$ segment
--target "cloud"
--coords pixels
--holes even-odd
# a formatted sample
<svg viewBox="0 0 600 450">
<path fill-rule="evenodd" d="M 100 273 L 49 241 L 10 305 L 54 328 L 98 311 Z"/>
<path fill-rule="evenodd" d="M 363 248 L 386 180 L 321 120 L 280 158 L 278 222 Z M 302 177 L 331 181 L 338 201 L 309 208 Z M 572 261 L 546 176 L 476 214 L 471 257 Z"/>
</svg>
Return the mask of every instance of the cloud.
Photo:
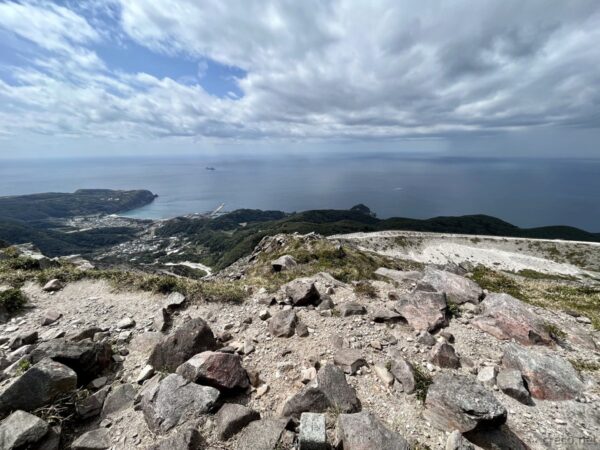
<svg viewBox="0 0 600 450">
<path fill-rule="evenodd" d="M 504 133 L 535 127 L 597 127 L 600 114 L 600 46 L 600 6 L 596 0 L 549 0 L 431 1 L 275 1 L 115 0 L 94 0 L 84 9 L 81 2 L 67 3 L 68 7 L 41 1 L 0 3 L 0 28 L 39 47 L 36 57 L 10 69 L 16 82 L 0 78 L 0 113 L 17 119 L 0 123 L 0 135 L 27 133 L 126 139 L 145 136 L 225 140 L 252 139 L 335 140 L 372 140 L 433 138 Z M 160 78 L 150 74 L 128 73 L 110 66 L 95 52 L 98 45 L 127 45 L 127 39 L 154 52 L 197 62 L 199 84 L 192 77 Z M 200 85 L 207 74 L 208 60 L 243 71 L 245 77 L 235 80 L 242 95 L 213 96 Z"/>
</svg>

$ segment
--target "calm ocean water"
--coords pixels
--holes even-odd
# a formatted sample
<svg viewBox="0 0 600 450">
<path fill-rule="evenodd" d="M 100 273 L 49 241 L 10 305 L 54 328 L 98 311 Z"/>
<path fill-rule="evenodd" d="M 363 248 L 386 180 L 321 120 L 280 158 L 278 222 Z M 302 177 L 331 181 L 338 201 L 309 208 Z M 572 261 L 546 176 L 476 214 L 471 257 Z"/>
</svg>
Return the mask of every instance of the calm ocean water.
<svg viewBox="0 0 600 450">
<path fill-rule="evenodd" d="M 167 218 L 189 213 L 210 211 L 223 202 L 226 210 L 241 208 L 276 209 L 288 212 L 324 208 L 348 208 L 358 203 L 366 204 L 381 217 L 395 216 L 425 218 L 442 215 L 489 214 L 524 227 L 557 224 L 572 225 L 600 233 L 600 159 L 572 160 L 448 158 L 396 155 L 370 155 L 239 157 L 235 158 L 169 157 L 24 160 L 0 160 L 0 196 L 44 192 L 69 192 L 81 188 L 148 189 L 160 195 L 154 203 L 126 214 L 131 217 L 150 218 Z M 214 171 L 205 170 L 206 166 L 215 167 Z"/>
</svg>

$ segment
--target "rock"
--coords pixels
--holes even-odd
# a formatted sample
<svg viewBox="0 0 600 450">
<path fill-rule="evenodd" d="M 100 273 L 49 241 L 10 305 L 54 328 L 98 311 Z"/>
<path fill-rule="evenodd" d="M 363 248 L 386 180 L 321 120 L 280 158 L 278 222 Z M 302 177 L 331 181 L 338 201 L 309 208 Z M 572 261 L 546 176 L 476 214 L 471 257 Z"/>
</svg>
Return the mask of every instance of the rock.
<svg viewBox="0 0 600 450">
<path fill-rule="evenodd" d="M 250 386 L 247 371 L 242 367 L 241 358 L 237 355 L 217 352 L 207 351 L 194 356 L 177 368 L 176 373 L 180 375 L 187 380 L 197 383 L 214 387 L 220 390 L 227 390 L 244 389 Z"/>
<path fill-rule="evenodd" d="M 178 292 L 173 292 L 168 296 L 163 304 L 163 308 L 168 312 L 173 311 L 183 306 L 187 298 L 182 294 Z"/>
<path fill-rule="evenodd" d="M 11 350 L 15 350 L 23 346 L 27 345 L 31 345 L 38 341 L 38 334 L 35 330 L 31 332 L 23 333 L 16 336 L 9 342 L 9 347 Z"/>
<path fill-rule="evenodd" d="M 83 399 L 76 404 L 76 411 L 79 416 L 83 419 L 87 419 L 98 416 L 102 411 L 102 409 L 110 388 L 107 386 L 93 394 Z"/>
<path fill-rule="evenodd" d="M 56 279 L 52 279 L 45 284 L 42 289 L 47 292 L 53 292 L 58 291 L 64 288 L 64 285 L 60 280 Z"/>
<path fill-rule="evenodd" d="M 305 384 L 306 384 L 315 379 L 317 374 L 317 371 L 315 367 L 309 367 L 309 368 L 301 370 L 301 382 Z"/>
<path fill-rule="evenodd" d="M 452 345 L 445 342 L 439 342 L 431 349 L 429 360 L 434 364 L 440 367 L 445 368 L 450 368 L 457 369 L 461 366 L 459 357 L 456 355 L 454 347 Z"/>
<path fill-rule="evenodd" d="M 46 326 L 56 322 L 57 321 L 62 317 L 62 314 L 55 311 L 47 311 L 43 317 L 41 321 L 41 326 Z"/>
<path fill-rule="evenodd" d="M 421 283 L 427 284 L 433 287 L 438 292 L 443 292 L 446 294 L 447 302 L 457 304 L 470 303 L 477 304 L 483 296 L 483 291 L 479 285 L 468 278 L 445 271 L 438 270 L 431 267 L 427 267 Z"/>
<path fill-rule="evenodd" d="M 488 388 L 492 388 L 496 383 L 496 379 L 498 372 L 498 368 L 495 366 L 486 366 L 479 370 L 477 376 L 477 380 Z"/>
<path fill-rule="evenodd" d="M 239 436 L 237 450 L 276 450 L 286 448 L 280 445 L 287 424 L 287 420 L 267 419 L 262 419 L 249 423 Z"/>
<path fill-rule="evenodd" d="M 132 384 L 122 384 L 113 388 L 112 389 L 106 398 L 102 411 L 102 418 L 106 418 L 111 415 L 119 412 L 132 406 L 137 392 L 135 388 Z"/>
<path fill-rule="evenodd" d="M 188 428 L 183 430 L 179 431 L 172 435 L 147 448 L 146 450 L 202 450 L 205 448 L 204 443 L 200 434 L 195 428 Z"/>
<path fill-rule="evenodd" d="M 154 329 L 159 332 L 162 332 L 166 331 L 168 327 L 169 315 L 165 308 L 161 308 L 154 316 L 152 320 L 152 324 Z"/>
<path fill-rule="evenodd" d="M 395 309 L 408 323 L 412 328 L 418 331 L 427 331 L 431 332 L 448 325 L 447 314 L 447 308 L 446 297 L 444 293 L 416 291 L 410 294 L 402 295 L 396 304 Z"/>
<path fill-rule="evenodd" d="M 141 384 L 148 379 L 149 379 L 153 376 L 155 372 L 154 368 L 150 365 L 145 365 L 140 371 L 136 379 L 136 383 Z"/>
<path fill-rule="evenodd" d="M 392 431 L 387 428 L 369 412 L 362 412 L 353 414 L 340 414 L 337 421 L 336 428 L 336 434 L 339 445 L 345 450 L 410 450 L 411 448 L 407 441 L 399 434 Z"/>
<path fill-rule="evenodd" d="M 75 440 L 72 444 L 71 449 L 74 450 L 105 450 L 111 447 L 110 431 L 104 428 L 99 428 L 85 433 Z"/>
<path fill-rule="evenodd" d="M 585 316 L 578 316 L 577 318 L 576 316 L 576 321 L 580 323 L 586 324 L 590 324 L 592 323 L 591 319 Z"/>
<path fill-rule="evenodd" d="M 222 440 L 227 440 L 239 432 L 251 422 L 260 419 L 260 414 L 257 412 L 245 406 L 237 404 L 226 403 L 219 410 L 215 417 L 218 438 Z"/>
<path fill-rule="evenodd" d="M 36 416 L 20 410 L 16 410 L 0 423 L 0 449 L 4 450 L 8 450 L 28 448 L 41 440 L 45 436 L 48 431 L 48 424 L 44 421 Z"/>
<path fill-rule="evenodd" d="M 498 339 L 505 340 L 514 339 L 524 345 L 533 345 L 537 344 L 548 345 L 553 344 L 553 340 L 546 328 L 543 320 L 521 301 L 507 294 L 501 294 L 491 293 L 481 302 L 482 314 L 473 320 L 473 325 L 490 334 Z"/>
<path fill-rule="evenodd" d="M 77 385 L 77 375 L 73 370 L 64 365 L 48 359 L 43 359 L 30 368 L 22 375 L 11 382 L 0 394 L 0 412 L 4 412 L 19 409 L 30 411 L 36 409 L 49 403 L 60 395 L 71 391 L 75 389 Z"/>
<path fill-rule="evenodd" d="M 354 302 L 348 302 L 350 303 L 345 303 L 338 306 L 339 311 L 341 316 L 344 317 L 355 315 L 362 315 L 367 313 L 366 308 L 362 304 Z"/>
<path fill-rule="evenodd" d="M 458 430 L 454 430 L 448 437 L 445 447 L 445 450 L 475 450 L 474 446 L 466 440 Z"/>
<path fill-rule="evenodd" d="M 95 340 L 94 338 L 97 334 L 102 332 L 102 328 L 95 326 L 91 326 L 83 329 L 72 332 L 65 338 L 70 341 L 77 342 L 87 339 Z"/>
<path fill-rule="evenodd" d="M 453 334 L 446 330 L 443 330 L 438 333 L 438 336 L 444 339 L 449 343 L 453 343 L 455 342 L 455 338 Z"/>
<path fill-rule="evenodd" d="M 351 375 L 355 374 L 360 367 L 367 365 L 367 363 L 361 352 L 359 350 L 351 349 L 339 349 L 334 355 L 334 364 L 342 369 L 346 373 Z"/>
<path fill-rule="evenodd" d="M 308 328 L 305 323 L 299 320 L 297 320 L 296 327 L 295 331 L 297 336 L 301 337 L 305 337 L 309 336 L 309 332 Z"/>
<path fill-rule="evenodd" d="M 163 338 L 154 348 L 149 359 L 149 364 L 159 371 L 165 370 L 171 372 L 175 371 L 179 366 L 195 355 L 205 351 L 217 349 L 217 343 L 212 331 L 206 322 L 200 318 L 196 318 L 186 322 L 179 327 L 170 335 Z"/>
<path fill-rule="evenodd" d="M 284 255 L 279 258 L 271 262 L 271 266 L 274 272 L 280 272 L 288 270 L 293 268 L 297 266 L 297 263 L 293 257 L 289 255 Z"/>
<path fill-rule="evenodd" d="M 272 336 L 277 337 L 290 337 L 294 335 L 295 329 L 297 319 L 296 314 L 293 310 L 284 310 L 275 314 L 271 319 L 269 323 L 269 331 Z"/>
<path fill-rule="evenodd" d="M 434 346 L 437 342 L 434 336 L 429 333 L 428 331 L 424 330 L 418 334 L 417 338 L 417 342 L 423 345 L 430 347 Z"/>
<path fill-rule="evenodd" d="M 455 373 L 445 372 L 436 376 L 428 390 L 425 402 L 424 417 L 434 426 L 442 431 L 458 429 L 462 434 L 478 427 L 494 428 L 503 425 L 507 419 L 507 410 L 492 394 L 473 378 Z"/>
<path fill-rule="evenodd" d="M 99 389 L 105 386 L 108 380 L 109 379 L 105 376 L 94 379 L 90 383 L 91 388 L 95 389 Z"/>
<path fill-rule="evenodd" d="M 377 269 L 374 273 L 377 275 L 385 277 L 390 279 L 399 283 L 414 282 L 420 280 L 423 275 L 421 272 L 415 271 L 403 271 L 390 269 L 381 267 Z"/>
<path fill-rule="evenodd" d="M 497 383 L 498 387 L 502 392 L 524 404 L 528 405 L 532 404 L 530 394 L 525 386 L 521 372 L 519 370 L 511 369 L 501 369 L 497 376 Z"/>
<path fill-rule="evenodd" d="M 317 305 L 320 301 L 320 294 L 312 280 L 308 278 L 299 278 L 288 283 L 282 287 L 285 298 L 289 300 L 293 306 L 298 306 Z"/>
<path fill-rule="evenodd" d="M 299 417 L 302 412 L 325 412 L 329 407 L 344 412 L 355 412 L 360 410 L 361 406 L 354 389 L 347 383 L 346 378 L 342 370 L 335 366 L 328 364 L 318 371 L 316 379 L 307 385 L 300 391 L 287 400 L 282 409 L 282 417 Z"/>
<path fill-rule="evenodd" d="M 385 386 L 389 387 L 393 385 L 394 381 L 394 377 L 390 371 L 382 364 L 376 364 L 373 368 L 375 373 L 380 379 L 384 384 Z"/>
<path fill-rule="evenodd" d="M 390 370 L 392 374 L 402 385 L 404 392 L 411 395 L 416 389 L 415 369 L 411 363 L 405 359 L 398 352 L 393 355 L 391 363 L 391 368 Z"/>
<path fill-rule="evenodd" d="M 271 315 L 267 309 L 266 309 L 259 311 L 259 318 L 264 321 L 265 320 L 269 319 L 271 316 Z"/>
<path fill-rule="evenodd" d="M 321 301 L 317 307 L 317 310 L 322 311 L 327 311 L 332 310 L 335 306 L 335 305 L 332 299 L 327 295 L 325 296 L 321 296 Z"/>
<path fill-rule="evenodd" d="M 219 391 L 211 387 L 198 385 L 190 382 L 177 374 L 170 374 L 160 382 L 150 385 L 143 393 L 141 401 L 141 408 L 149 428 L 154 432 L 166 433 L 185 419 L 207 413 L 213 408 L 219 396 Z"/>
<path fill-rule="evenodd" d="M 328 450 L 326 428 L 326 423 L 324 414 L 323 414 L 305 412 L 301 414 L 300 420 L 299 445 L 299 450 Z"/>
<path fill-rule="evenodd" d="M 63 339 L 54 339 L 54 340 L 41 343 L 37 347 L 31 354 L 32 363 L 34 363 L 44 358 L 48 357 L 73 369 L 77 374 L 78 383 L 83 386 L 99 376 L 111 363 L 112 350 L 108 343 L 99 343 L 86 340 L 78 342 L 73 342 Z"/>
<path fill-rule="evenodd" d="M 510 369 L 516 369 L 520 371 L 527 384 L 528 390 L 533 398 L 548 400 L 567 400 L 577 398 L 585 388 L 577 372 L 569 362 L 558 355 L 536 351 L 514 344 L 509 344 L 505 349 L 502 361 L 504 367 Z"/>
<path fill-rule="evenodd" d="M 133 328 L 136 324 L 135 320 L 129 317 L 125 317 L 118 322 L 116 326 L 119 329 L 126 329 Z"/>
</svg>

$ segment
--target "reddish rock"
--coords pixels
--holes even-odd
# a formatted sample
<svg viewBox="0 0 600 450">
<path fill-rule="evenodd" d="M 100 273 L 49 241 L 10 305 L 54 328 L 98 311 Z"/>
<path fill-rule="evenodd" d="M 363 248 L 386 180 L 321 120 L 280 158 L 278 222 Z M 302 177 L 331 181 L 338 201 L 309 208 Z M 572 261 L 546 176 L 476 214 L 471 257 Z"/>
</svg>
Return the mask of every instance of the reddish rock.
<svg viewBox="0 0 600 450">
<path fill-rule="evenodd" d="M 221 390 L 246 389 L 249 385 L 249 380 L 247 372 L 242 366 L 239 355 L 208 351 L 196 355 L 178 367 L 176 372 L 187 380 L 204 385 L 209 385 Z"/>
<path fill-rule="evenodd" d="M 459 357 L 456 354 L 455 350 L 453 346 L 445 342 L 441 342 L 436 344 L 432 349 L 430 353 L 430 361 L 434 364 L 440 367 L 445 368 L 450 368 L 457 369 L 461 366 Z"/>
<path fill-rule="evenodd" d="M 444 293 L 418 291 L 402 296 L 396 304 L 395 309 L 408 323 L 413 328 L 418 331 L 433 331 L 447 325 L 447 308 L 446 297 Z"/>
</svg>

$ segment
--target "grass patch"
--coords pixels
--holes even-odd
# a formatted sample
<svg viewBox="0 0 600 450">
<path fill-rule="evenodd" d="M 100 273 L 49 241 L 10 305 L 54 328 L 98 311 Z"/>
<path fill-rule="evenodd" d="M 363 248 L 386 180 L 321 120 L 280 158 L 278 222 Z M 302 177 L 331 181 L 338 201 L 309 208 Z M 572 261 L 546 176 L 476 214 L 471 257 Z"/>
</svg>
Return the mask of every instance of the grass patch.
<svg viewBox="0 0 600 450">
<path fill-rule="evenodd" d="M 483 288 L 491 292 L 501 293 L 505 293 L 522 300 L 526 300 L 527 296 L 522 287 L 517 281 L 502 273 L 493 270 L 479 264 L 472 272 L 471 278 Z"/>
<path fill-rule="evenodd" d="M 600 370 L 600 364 L 595 362 L 584 361 L 579 359 L 569 359 L 570 363 L 572 364 L 574 368 L 580 372 L 587 371 L 596 371 Z"/>
<path fill-rule="evenodd" d="M 31 367 L 31 363 L 28 359 L 23 359 L 18 363 L 16 371 L 16 375 L 20 375 L 26 372 Z"/>
<path fill-rule="evenodd" d="M 28 300 L 25 294 L 19 289 L 15 288 L 12 288 L 7 290 L 0 292 L 0 305 L 4 307 L 9 314 L 13 314 L 23 309 Z"/>
<path fill-rule="evenodd" d="M 579 280 L 575 277 L 566 275 L 550 274 L 544 273 L 529 269 L 524 269 L 515 273 L 515 274 L 525 278 L 536 280 L 555 280 L 562 281 L 560 280 L 571 281 L 575 281 Z"/>
<path fill-rule="evenodd" d="M 556 325 L 548 322 L 545 322 L 543 325 L 544 330 L 549 334 L 552 339 L 558 342 L 564 341 L 566 339 L 567 335 L 565 332 Z"/>
<path fill-rule="evenodd" d="M 356 295 L 369 298 L 377 298 L 377 291 L 371 283 L 367 281 L 360 281 L 354 286 L 353 290 Z"/>
<path fill-rule="evenodd" d="M 433 382 L 432 378 L 427 371 L 420 366 L 414 363 L 414 373 L 416 388 L 415 393 L 417 399 L 423 403 L 425 401 L 429 387 Z"/>
<path fill-rule="evenodd" d="M 452 317 L 460 317 L 461 313 L 461 311 L 458 305 L 454 303 L 448 303 L 447 306 L 447 311 L 451 318 Z"/>
</svg>

